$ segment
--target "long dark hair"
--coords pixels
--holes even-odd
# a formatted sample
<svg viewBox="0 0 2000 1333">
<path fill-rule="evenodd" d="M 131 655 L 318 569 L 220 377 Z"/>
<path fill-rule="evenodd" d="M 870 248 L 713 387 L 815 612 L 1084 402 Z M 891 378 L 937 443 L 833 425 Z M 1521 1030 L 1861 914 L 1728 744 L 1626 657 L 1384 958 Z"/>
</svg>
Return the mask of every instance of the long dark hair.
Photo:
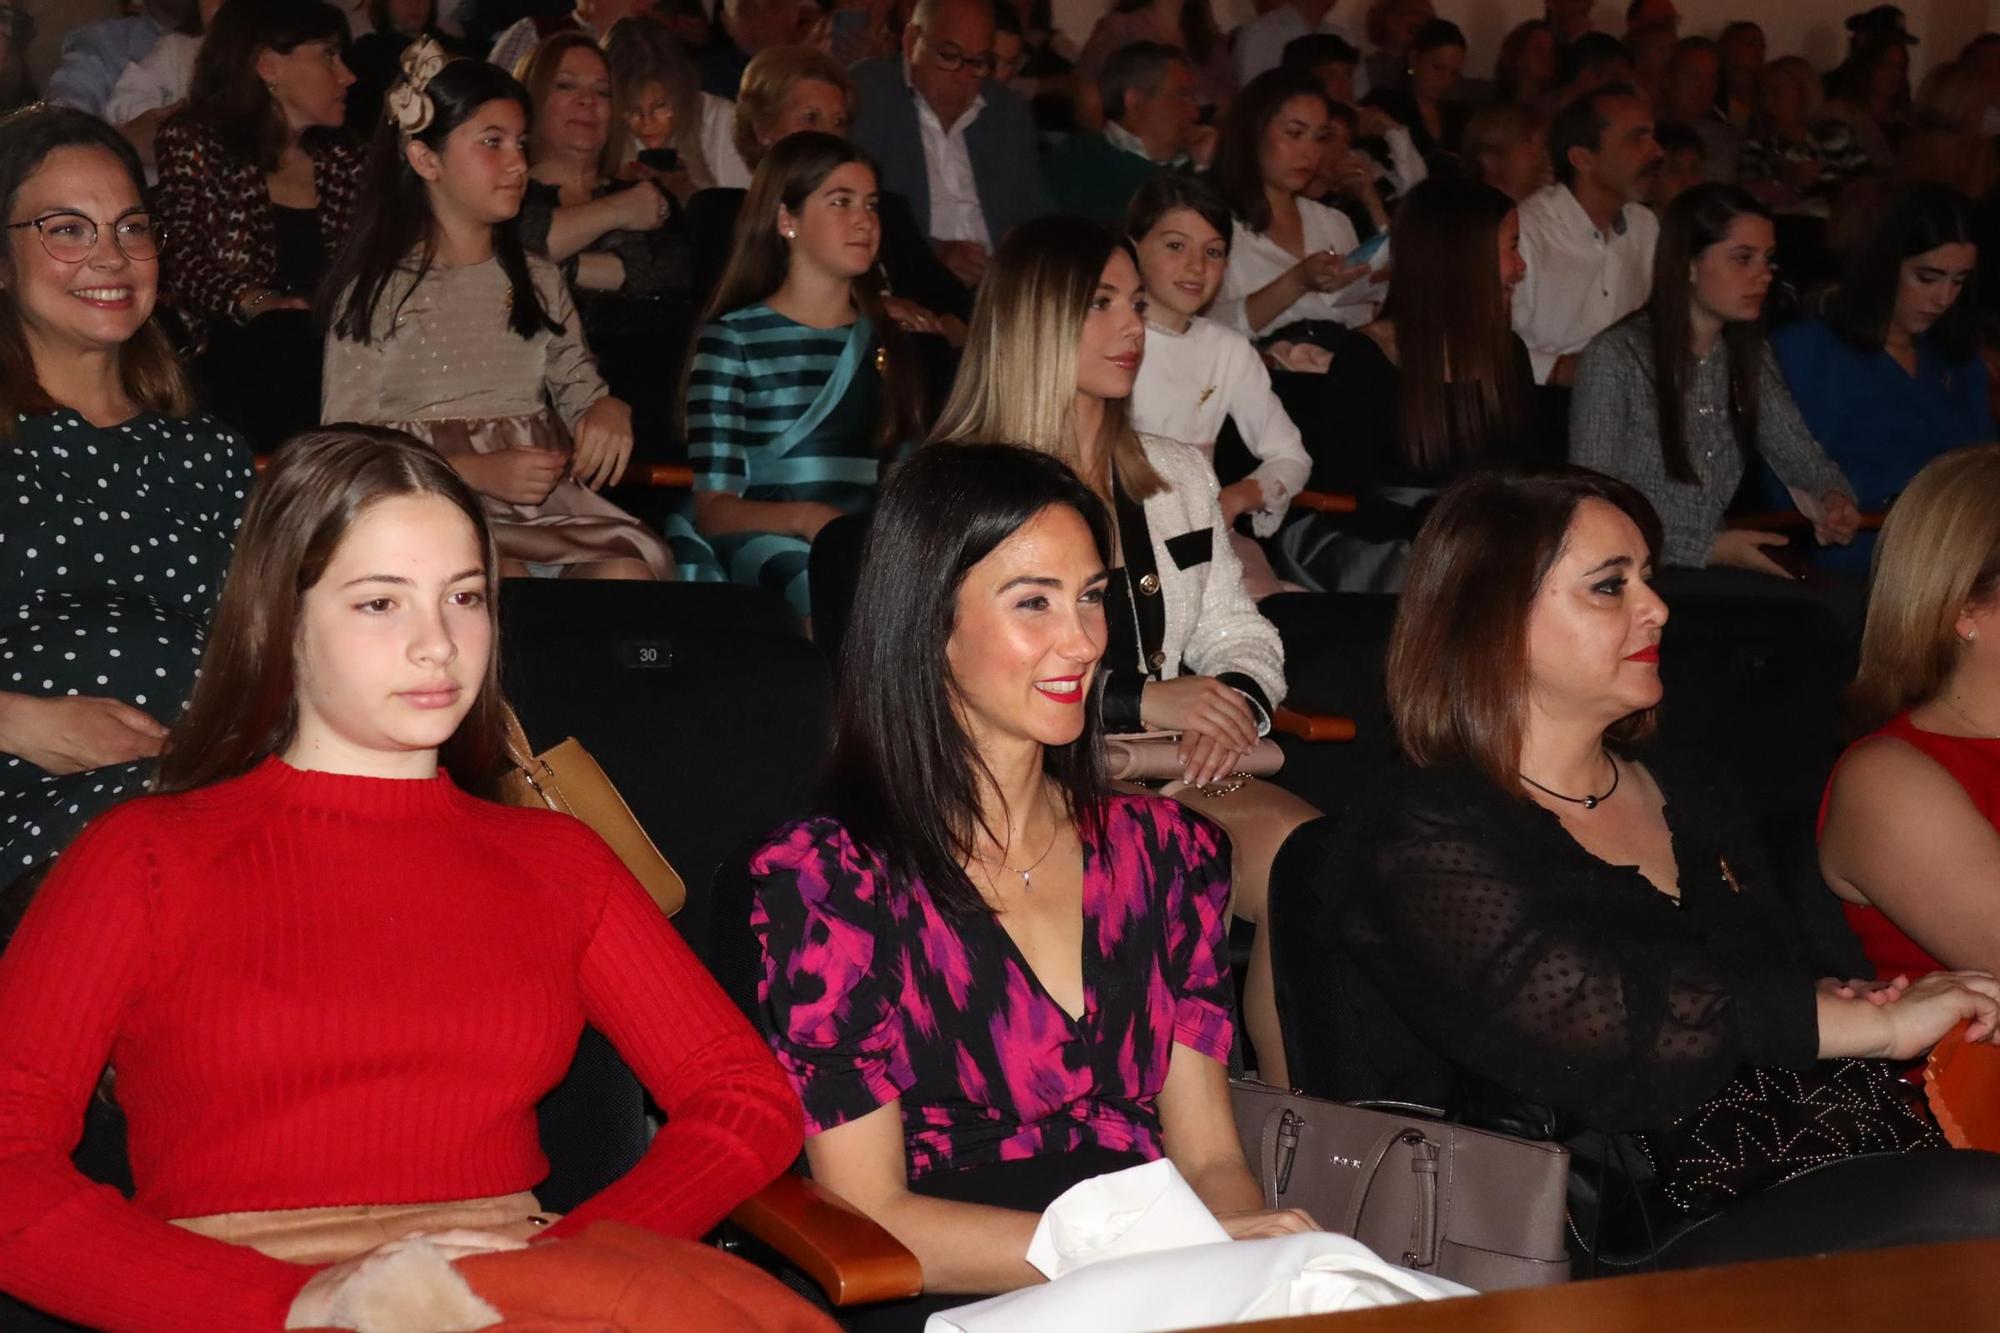
<svg viewBox="0 0 2000 1333">
<path fill-rule="evenodd" d="M 1737 218 L 1748 215 L 1771 220 L 1771 213 L 1739 187 L 1711 183 L 1695 186 L 1677 197 L 1663 215 L 1655 256 L 1652 297 L 1647 308 L 1650 317 L 1658 429 L 1665 473 L 1673 480 L 1690 483 L 1698 480 L 1687 450 L 1685 420 L 1687 390 L 1693 374 L 1691 268 L 1705 251 L 1722 241 Z M 1729 373 L 1729 415 L 1736 444 L 1746 460 L 1755 457 L 1759 431 L 1759 387 L 1766 351 L 1762 320 L 1725 322 L 1722 335 Z"/>
<path fill-rule="evenodd" d="M 1065 464 L 1046 454 L 1004 444 L 927 445 L 894 470 L 877 503 L 843 650 L 833 749 L 822 789 L 824 805 L 860 843 L 882 855 L 898 878 L 922 881 L 941 909 L 962 916 L 991 911 L 963 869 L 980 821 L 981 757 L 964 726 L 947 654 L 964 579 L 972 568 L 1038 514 L 1056 506 L 1074 509 L 1090 528 L 1100 559 L 1110 560 L 1110 524 L 1102 503 Z M 1083 701 L 1084 730 L 1075 742 L 1043 750 L 1043 771 L 1060 788 L 1068 817 L 1079 826 L 1097 828 L 1106 794 L 1096 697 Z"/>
<path fill-rule="evenodd" d="M 0 122 L 0 216 L 10 216 L 19 190 L 58 149 L 73 147 L 97 148 L 113 156 L 131 179 L 137 199 L 146 197 L 145 173 L 126 138 L 104 122 L 82 111 L 58 107 L 40 107 L 19 111 Z M 194 410 L 195 398 L 190 382 L 166 335 L 151 319 L 120 350 L 120 385 L 128 396 L 143 408 L 171 417 L 185 417 Z M 18 417 L 54 412 L 58 406 L 40 382 L 9 283 L 0 283 L 0 442 L 16 435 Z M 40 244 L 29 228 L 12 232 L 12 244 L 0 239 L 0 276 L 8 276 L 14 246 Z M 108 227 L 98 244 L 115 244 Z"/>
<path fill-rule="evenodd" d="M 319 581 L 351 527 L 371 505 L 398 496 L 436 495 L 455 505 L 471 524 L 485 558 L 489 615 L 495 614 L 498 570 L 491 534 L 480 501 L 437 453 L 404 434 L 384 429 L 345 425 L 297 435 L 276 453 L 247 505 L 192 697 L 167 739 L 151 789 L 161 794 L 188 791 L 239 776 L 290 745 L 297 731 L 295 648 L 303 596 Z M 490 797 L 504 756 L 503 700 L 498 683 L 497 625 L 492 654 L 472 708 L 438 753 L 440 761 L 461 788 Z"/>
<path fill-rule="evenodd" d="M 1499 446 L 1517 446 L 1525 433 L 1529 404 L 1516 367 L 1510 312 L 1496 262 L 1499 230 L 1516 205 L 1494 186 L 1439 175 L 1423 182 L 1405 198 L 1392 225 L 1391 248 L 1397 260 L 1383 314 L 1393 320 L 1400 367 L 1404 454 L 1426 473 L 1454 470 Z"/>
<path fill-rule="evenodd" d="M 377 310 L 399 273 L 410 272 L 410 256 L 419 255 L 413 273 L 398 299 L 399 307 L 428 271 L 435 257 L 437 236 L 426 182 L 410 167 L 405 155 L 405 137 L 395 124 L 386 122 L 378 128 L 364 168 L 357 220 L 320 290 L 321 318 L 337 337 L 363 343 L 371 340 Z M 490 101 L 513 101 L 531 123 L 533 110 L 526 90 L 512 76 L 483 60 L 459 59 L 447 63 L 426 86 L 434 112 L 430 125 L 410 138 L 442 154 L 446 138 Z M 493 251 L 513 290 L 507 316 L 508 328 L 524 339 L 562 330 L 545 309 L 535 285 L 515 217 L 493 226 Z"/>
<path fill-rule="evenodd" d="M 1260 170 L 1261 142 L 1266 129 L 1285 103 L 1295 98 L 1310 98 L 1330 107 L 1322 83 L 1310 73 L 1281 66 L 1257 76 L 1244 87 L 1229 108 L 1222 127 L 1216 156 L 1215 183 L 1234 216 L 1252 232 L 1263 233 L 1271 226 L 1271 211 Z"/>
<path fill-rule="evenodd" d="M 276 169 L 286 141 L 286 125 L 281 108 L 255 72 L 256 53 L 263 48 L 283 55 L 310 43 L 327 42 L 345 48 L 350 30 L 340 10 L 322 0 L 229 0 L 216 14 L 202 39 L 191 80 L 185 115 L 207 127 L 233 155 L 252 161 L 266 173 Z"/>
<path fill-rule="evenodd" d="M 790 249 L 777 230 L 779 207 L 797 216 L 807 200 L 841 166 L 859 163 L 880 179 L 880 169 L 866 152 L 841 137 L 815 131 L 801 131 L 772 144 L 757 168 L 736 220 L 730 256 L 700 322 L 705 325 L 730 312 L 765 301 L 779 290 L 789 273 Z M 869 320 L 882 351 L 881 367 L 885 397 L 877 444 L 886 449 L 923 436 L 921 391 L 911 353 L 898 325 L 884 312 L 879 264 L 853 280 L 851 288 L 855 305 Z M 685 405 L 687 376 L 684 372 L 681 399 Z"/>
<path fill-rule="evenodd" d="M 1205 67 L 1223 39 L 1212 13 L 1209 0 L 1181 0 L 1178 17 L 1187 55 L 1199 70 Z M 1129 13 L 1149 8 L 1154 0 L 1118 0 L 1113 6 L 1114 12 Z"/>
<path fill-rule="evenodd" d="M 1644 495 L 1629 484 L 1582 468 L 1564 467 L 1524 476 L 1478 471 L 1456 481 L 1439 499 L 1416 538 L 1386 657 L 1387 696 L 1398 743 L 1416 767 L 1474 765 L 1503 791 L 1524 796 L 1518 767 L 1529 705 L 1528 623 L 1537 592 L 1561 553 L 1574 512 L 1588 499 L 1608 502 L 1632 519 L 1655 556 L 1663 541 L 1660 519 Z M 1606 731 L 1613 740 L 1643 740 L 1655 724 L 1653 709 L 1623 718 Z"/>
<path fill-rule="evenodd" d="M 1979 244 L 1971 203 L 1962 193 L 1949 185 L 1929 182 L 1910 185 L 1896 195 L 1846 269 L 1838 287 L 1826 302 L 1826 320 L 1834 331 L 1861 351 L 1882 351 L 1900 287 L 1901 265 L 1908 259 L 1949 244 Z M 1928 334 L 1953 362 L 1966 363 L 1978 349 L 1978 308 L 1976 272 L 1949 311 L 1934 324 Z"/>
</svg>

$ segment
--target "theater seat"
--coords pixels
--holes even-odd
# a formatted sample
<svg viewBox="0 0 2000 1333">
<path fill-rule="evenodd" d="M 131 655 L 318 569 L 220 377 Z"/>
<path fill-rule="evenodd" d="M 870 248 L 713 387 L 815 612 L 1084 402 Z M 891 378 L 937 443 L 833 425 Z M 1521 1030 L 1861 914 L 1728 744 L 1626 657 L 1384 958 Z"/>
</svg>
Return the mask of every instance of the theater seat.
<svg viewBox="0 0 2000 1333">
<path fill-rule="evenodd" d="M 825 752 L 830 721 L 830 676 L 824 661 L 780 599 L 759 589 L 735 585 L 519 579 L 505 581 L 502 593 L 503 682 L 532 744 L 541 749 L 574 735 L 602 765 L 638 818 L 690 887 L 688 904 L 674 922 L 698 954 L 710 959 L 708 887 L 725 853 L 746 839 L 807 811 Z"/>
</svg>

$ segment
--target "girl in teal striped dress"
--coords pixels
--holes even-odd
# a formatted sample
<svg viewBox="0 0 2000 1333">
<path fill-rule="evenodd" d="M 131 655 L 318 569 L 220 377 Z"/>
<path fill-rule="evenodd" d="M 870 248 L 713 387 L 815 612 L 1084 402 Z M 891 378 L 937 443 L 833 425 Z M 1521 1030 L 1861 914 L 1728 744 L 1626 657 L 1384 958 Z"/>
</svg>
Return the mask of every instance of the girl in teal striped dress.
<svg viewBox="0 0 2000 1333">
<path fill-rule="evenodd" d="M 884 457 L 897 443 L 922 437 L 913 394 L 906 389 L 894 326 L 882 315 L 873 276 L 879 237 L 876 171 L 863 153 L 834 136 L 807 132 L 781 139 L 761 162 L 737 223 L 732 254 L 695 345 L 686 384 L 686 432 L 695 479 L 691 515 L 698 540 L 680 532 L 674 542 L 686 576 L 758 584 L 780 592 L 803 619 L 811 616 L 806 571 L 811 542 L 831 518 L 871 509 Z"/>
</svg>

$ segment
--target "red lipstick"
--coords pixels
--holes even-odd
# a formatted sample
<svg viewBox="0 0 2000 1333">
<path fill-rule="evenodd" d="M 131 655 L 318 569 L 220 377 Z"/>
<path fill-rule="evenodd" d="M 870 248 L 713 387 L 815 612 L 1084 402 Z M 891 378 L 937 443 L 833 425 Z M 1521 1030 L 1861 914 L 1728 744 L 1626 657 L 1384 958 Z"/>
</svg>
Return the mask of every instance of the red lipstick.
<svg viewBox="0 0 2000 1333">
<path fill-rule="evenodd" d="M 1660 659 L 1659 645 L 1655 643 L 1627 656 L 1624 660 L 1636 662 L 1657 664 Z"/>
<path fill-rule="evenodd" d="M 1034 688 L 1043 697 L 1053 702 L 1065 705 L 1076 705 L 1082 701 L 1086 692 L 1082 687 L 1083 676 L 1079 675 L 1049 678 L 1045 681 L 1035 682 Z M 1069 685 L 1074 687 L 1066 691 L 1052 690 L 1046 687 L 1052 685 Z"/>
</svg>

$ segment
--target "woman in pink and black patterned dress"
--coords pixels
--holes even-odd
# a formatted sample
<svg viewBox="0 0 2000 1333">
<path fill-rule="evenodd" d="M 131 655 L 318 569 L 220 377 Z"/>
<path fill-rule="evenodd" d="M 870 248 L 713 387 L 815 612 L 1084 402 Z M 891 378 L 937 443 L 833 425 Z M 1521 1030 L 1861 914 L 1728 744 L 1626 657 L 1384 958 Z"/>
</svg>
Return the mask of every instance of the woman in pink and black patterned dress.
<svg viewBox="0 0 2000 1333">
<path fill-rule="evenodd" d="M 863 1327 L 920 1327 L 927 1312 L 1041 1280 L 1023 1257 L 1042 1208 L 1078 1180 L 1166 1156 L 1237 1238 L 1311 1229 L 1303 1213 L 1267 1211 L 1238 1144 L 1226 1090 L 1233 992 L 1226 955 L 1229 854 L 1212 824 L 1169 799 L 1110 794 L 1104 781 L 1093 687 L 1106 639 L 1103 597 L 1111 538 L 1104 506 L 1058 459 L 1006 445 L 922 449 L 894 473 L 878 504 L 850 624 L 824 814 L 783 828 L 753 858 L 762 1018 L 775 1053 L 805 1103 L 812 1174 L 895 1234 L 922 1262 L 927 1295 L 874 1314 Z"/>
</svg>

